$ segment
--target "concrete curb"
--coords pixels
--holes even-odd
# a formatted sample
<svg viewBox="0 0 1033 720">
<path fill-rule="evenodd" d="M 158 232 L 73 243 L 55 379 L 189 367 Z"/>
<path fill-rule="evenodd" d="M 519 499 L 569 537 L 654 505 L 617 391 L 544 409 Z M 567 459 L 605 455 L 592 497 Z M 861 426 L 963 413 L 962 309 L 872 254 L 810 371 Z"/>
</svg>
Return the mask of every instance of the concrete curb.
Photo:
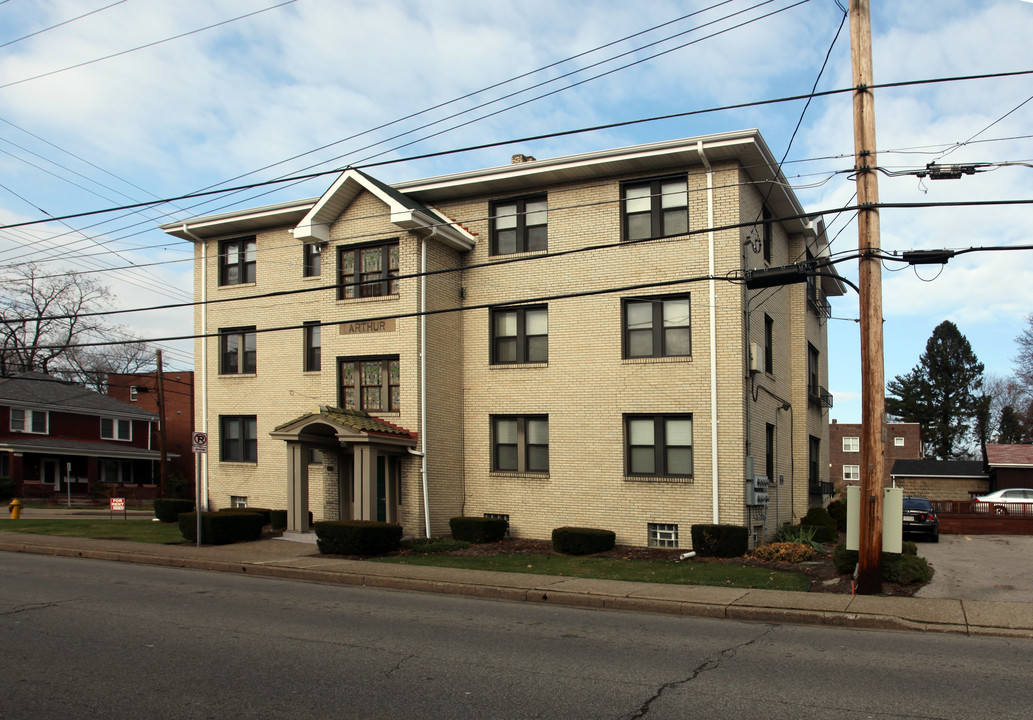
<svg viewBox="0 0 1033 720">
<path fill-rule="evenodd" d="M 1026 603 L 999 603 L 952 600 L 795 593 L 780 591 L 662 585 L 427 567 L 376 564 L 332 558 L 305 557 L 260 561 L 205 558 L 109 549 L 59 544 L 42 540 L 19 542 L 0 538 L 0 551 L 125 562 L 220 572 L 229 572 L 276 579 L 457 595 L 507 601 L 532 602 L 620 611 L 645 612 L 765 623 L 810 625 L 915 632 L 938 632 L 974 635 L 1033 638 L 1033 605 Z"/>
</svg>

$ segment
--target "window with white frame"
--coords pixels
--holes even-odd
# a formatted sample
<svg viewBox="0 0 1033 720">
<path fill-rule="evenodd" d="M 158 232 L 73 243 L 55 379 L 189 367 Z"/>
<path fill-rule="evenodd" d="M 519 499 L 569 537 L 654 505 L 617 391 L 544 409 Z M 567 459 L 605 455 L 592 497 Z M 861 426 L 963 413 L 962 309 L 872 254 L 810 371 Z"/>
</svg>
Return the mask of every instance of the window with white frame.
<svg viewBox="0 0 1033 720">
<path fill-rule="evenodd" d="M 37 434 L 48 434 L 49 430 L 49 415 L 47 411 L 39 410 L 30 410 L 18 408 L 11 408 L 10 413 L 10 430 L 13 432 L 19 432 Z"/>
<path fill-rule="evenodd" d="M 230 508 L 248 508 L 248 496 L 230 496 Z"/>
<path fill-rule="evenodd" d="M 125 441 L 132 441 L 132 420 L 109 418 L 101 418 L 100 422 L 101 426 L 100 434 L 102 439 L 107 439 Z"/>
<path fill-rule="evenodd" d="M 670 523 L 648 523 L 648 546 L 662 548 L 675 548 L 679 547 L 679 542 L 678 525 Z"/>
<path fill-rule="evenodd" d="M 859 437 L 845 437 L 842 438 L 842 446 L 843 452 L 859 452 Z"/>
<path fill-rule="evenodd" d="M 844 482 L 860 482 L 860 469 L 859 465 L 843 465 L 843 478 Z"/>
<path fill-rule="evenodd" d="M 898 437 L 894 437 L 894 447 L 904 447 L 905 443 L 905 438 L 901 436 L 896 436 Z"/>
</svg>

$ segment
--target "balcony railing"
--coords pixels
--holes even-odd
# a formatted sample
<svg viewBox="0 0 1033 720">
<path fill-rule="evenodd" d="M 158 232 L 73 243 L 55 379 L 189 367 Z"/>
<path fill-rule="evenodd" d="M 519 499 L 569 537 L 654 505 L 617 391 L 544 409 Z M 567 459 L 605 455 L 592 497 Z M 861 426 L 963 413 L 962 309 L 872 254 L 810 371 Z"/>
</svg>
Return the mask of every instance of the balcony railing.
<svg viewBox="0 0 1033 720">
<path fill-rule="evenodd" d="M 831 306 L 820 286 L 817 278 L 812 277 L 808 280 L 807 289 L 808 302 L 816 313 L 821 323 L 831 316 Z"/>
<path fill-rule="evenodd" d="M 809 495 L 816 497 L 823 497 L 832 496 L 835 492 L 834 484 L 830 482 L 811 482 L 809 485 Z"/>
<path fill-rule="evenodd" d="M 808 396 L 811 401 L 823 408 L 831 408 L 833 405 L 833 395 L 826 389 L 819 385 L 810 385 L 808 388 Z"/>
</svg>

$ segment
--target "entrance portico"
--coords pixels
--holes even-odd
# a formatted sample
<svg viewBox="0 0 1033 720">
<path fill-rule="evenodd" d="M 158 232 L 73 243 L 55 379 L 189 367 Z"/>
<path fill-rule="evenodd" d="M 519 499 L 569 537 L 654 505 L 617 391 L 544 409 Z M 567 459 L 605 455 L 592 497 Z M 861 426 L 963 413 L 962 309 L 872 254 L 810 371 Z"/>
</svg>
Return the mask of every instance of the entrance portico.
<svg viewBox="0 0 1033 720">
<path fill-rule="evenodd" d="M 287 532 L 310 532 L 309 511 L 310 482 L 309 461 L 313 450 L 319 450 L 328 458 L 326 469 L 336 471 L 337 519 L 352 519 L 398 522 L 397 513 L 401 459 L 407 456 L 407 449 L 416 447 L 416 438 L 413 433 L 361 411 L 325 406 L 319 406 L 312 412 L 275 428 L 269 435 L 287 442 Z"/>
</svg>

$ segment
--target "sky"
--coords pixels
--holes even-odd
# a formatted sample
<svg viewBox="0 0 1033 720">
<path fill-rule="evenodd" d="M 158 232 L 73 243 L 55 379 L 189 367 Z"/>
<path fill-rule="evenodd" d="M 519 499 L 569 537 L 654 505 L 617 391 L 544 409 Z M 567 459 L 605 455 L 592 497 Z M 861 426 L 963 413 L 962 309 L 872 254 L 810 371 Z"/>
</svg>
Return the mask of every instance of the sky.
<svg viewBox="0 0 1033 720">
<path fill-rule="evenodd" d="M 473 0 L 3 0 L 0 4 L 0 225 L 45 221 L 0 231 L 0 271 L 34 260 L 54 272 L 87 271 L 114 291 L 119 309 L 143 308 L 192 300 L 191 246 L 158 230 L 166 221 L 322 195 L 335 176 L 58 221 L 53 218 L 301 174 L 677 113 L 692 115 L 367 168 L 379 180 L 394 182 L 505 164 L 515 152 L 541 158 L 758 127 L 807 211 L 824 214 L 833 256 L 858 248 L 854 213 L 836 211 L 854 203 L 852 108 L 850 93 L 715 112 L 696 111 L 800 95 L 851 86 L 849 26 L 843 22 L 846 0 L 635 0 L 523 0 L 516 2 Z M 931 203 L 929 208 L 884 208 L 880 213 L 881 247 L 890 252 L 1033 245 L 1029 204 L 954 206 L 949 203 L 1033 199 L 1033 74 L 877 89 L 875 95 L 880 200 L 884 203 Z M 969 340 L 989 375 L 1011 376 L 1018 337 L 1033 309 L 1033 250 L 966 252 L 940 267 L 882 263 L 886 381 L 914 368 L 935 326 L 950 319 Z M 1029 42 L 1033 3 L 1022 0 L 872 0 L 874 82 L 896 83 L 1033 70 Z M 858 296 L 852 291 L 833 300 L 828 324 L 830 420 L 861 421 Z M 180 308 L 112 316 L 141 338 L 191 335 L 191 310 Z M 913 173 L 931 163 L 988 163 L 958 180 L 921 179 Z M 162 343 L 168 368 L 190 369 L 191 342 Z M 840 274 L 856 282 L 857 262 L 837 264 Z"/>
</svg>

